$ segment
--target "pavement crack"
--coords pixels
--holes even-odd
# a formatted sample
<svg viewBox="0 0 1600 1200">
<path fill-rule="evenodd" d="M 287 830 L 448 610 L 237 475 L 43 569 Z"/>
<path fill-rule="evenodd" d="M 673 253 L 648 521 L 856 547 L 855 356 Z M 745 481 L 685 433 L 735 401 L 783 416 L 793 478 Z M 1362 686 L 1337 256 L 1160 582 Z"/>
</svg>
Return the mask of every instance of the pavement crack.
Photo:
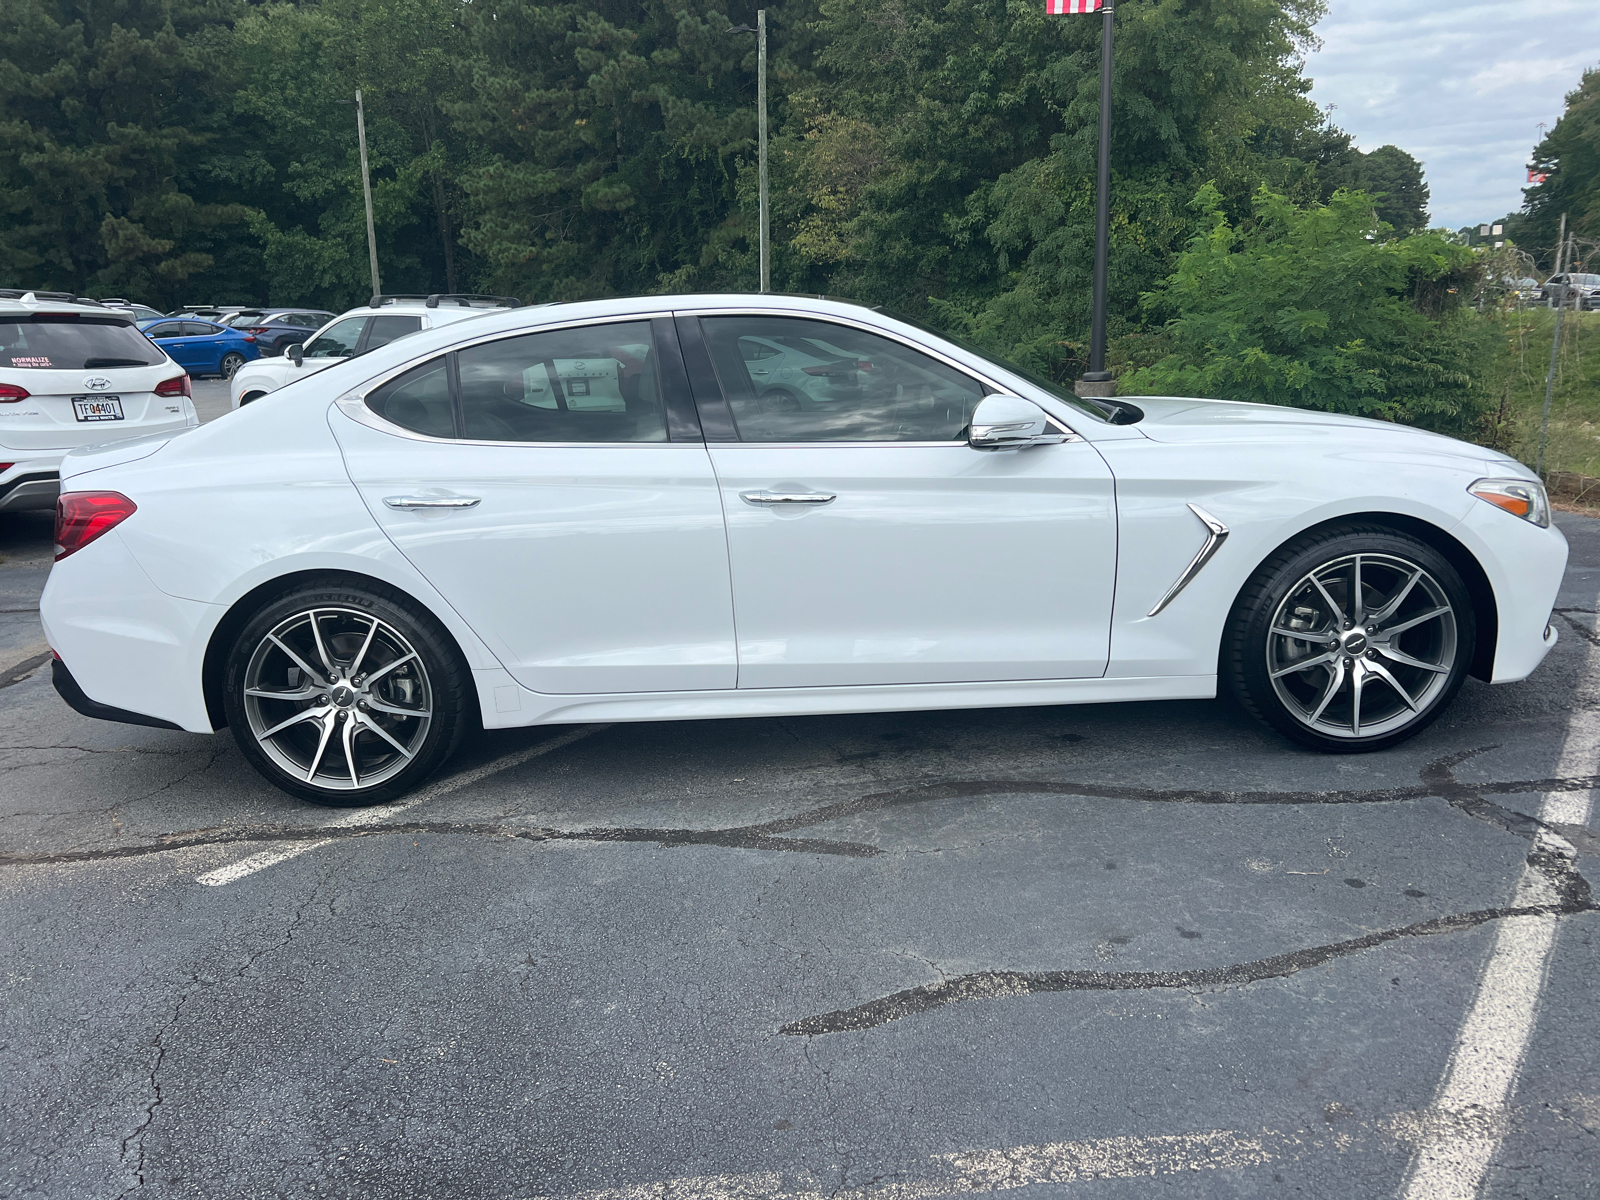
<svg viewBox="0 0 1600 1200">
<path fill-rule="evenodd" d="M 1117 972 L 1081 970 L 1031 972 L 994 970 L 969 973 L 905 990 L 845 1009 L 804 1018 L 780 1027 L 780 1034 L 811 1036 L 869 1029 L 902 1018 L 964 1001 L 1056 992 L 1170 989 L 1204 989 L 1242 985 L 1290 975 L 1397 940 L 1461 932 L 1494 920 L 1526 916 L 1566 915 L 1597 910 L 1592 904 L 1575 907 L 1563 905 L 1498 908 L 1445 916 L 1317 947 L 1307 948 L 1244 963 L 1190 970 Z"/>
<path fill-rule="evenodd" d="M 1540 820 L 1486 800 L 1481 793 L 1508 794 L 1596 787 L 1600 781 L 1593 777 L 1469 785 L 1456 779 L 1455 766 L 1494 747 L 1481 747 L 1438 758 L 1422 768 L 1420 788 L 1389 789 L 1382 793 L 1320 793 L 1323 797 L 1383 795 L 1388 798 L 1433 796 L 1443 799 L 1459 812 L 1534 843 L 1525 861 L 1549 882 L 1554 903 L 1489 909 L 1453 914 L 1336 942 L 1233 965 L 1177 971 L 1114 972 L 1091 970 L 1029 972 L 998 970 L 975 972 L 900 991 L 850 1008 L 804 1018 L 780 1027 L 781 1034 L 811 1036 L 867 1029 L 922 1012 L 964 1001 L 1049 992 L 1158 989 L 1198 989 L 1234 986 L 1286 976 L 1401 939 L 1461 932 L 1491 921 L 1524 916 L 1567 916 L 1598 910 L 1589 883 L 1576 867 L 1576 852 L 1560 831 Z M 862 799 L 893 803 L 943 787 L 947 794 L 973 794 L 974 785 L 947 784 Z"/>
</svg>

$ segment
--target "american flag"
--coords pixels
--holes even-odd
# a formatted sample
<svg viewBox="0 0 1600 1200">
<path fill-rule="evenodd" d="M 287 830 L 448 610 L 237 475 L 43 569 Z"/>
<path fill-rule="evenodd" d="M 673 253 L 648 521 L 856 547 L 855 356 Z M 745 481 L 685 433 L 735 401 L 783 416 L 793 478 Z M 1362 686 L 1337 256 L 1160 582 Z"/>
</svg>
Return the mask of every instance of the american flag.
<svg viewBox="0 0 1600 1200">
<path fill-rule="evenodd" d="M 1087 13 L 1092 13 L 1100 10 L 1102 6 L 1102 0 L 1046 0 L 1046 15 L 1061 15 Z"/>
</svg>

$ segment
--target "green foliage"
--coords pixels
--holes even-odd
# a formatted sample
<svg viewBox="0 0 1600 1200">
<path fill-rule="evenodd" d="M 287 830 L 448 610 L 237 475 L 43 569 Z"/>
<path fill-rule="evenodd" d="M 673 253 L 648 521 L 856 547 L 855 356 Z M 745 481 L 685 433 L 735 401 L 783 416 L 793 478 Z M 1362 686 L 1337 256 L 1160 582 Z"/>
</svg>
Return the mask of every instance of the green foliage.
<svg viewBox="0 0 1600 1200">
<path fill-rule="evenodd" d="M 1579 87 L 1568 95 L 1563 116 L 1534 150 L 1532 168 L 1548 176 L 1545 182 L 1525 189 L 1525 213 L 1509 218 L 1508 234 L 1527 250 L 1543 259 L 1548 269 L 1553 270 L 1561 214 L 1569 215 L 1569 232 L 1592 239 L 1600 238 L 1600 68 L 1585 72 Z"/>
<path fill-rule="evenodd" d="M 1485 402 L 1477 373 L 1489 346 L 1482 323 L 1458 302 L 1471 292 L 1479 269 L 1471 251 L 1430 232 L 1394 239 L 1376 218 L 1371 199 L 1362 192 L 1337 191 L 1327 204 L 1298 205 L 1265 187 L 1256 194 L 1251 220 L 1236 224 L 1224 213 L 1220 194 L 1208 184 L 1195 199 L 1207 225 L 1182 255 L 1171 278 L 1146 298 L 1151 313 L 1170 318 L 1155 340 L 1128 348 L 1139 364 L 1123 380 L 1124 393 L 1181 394 L 1290 405 L 1404 421 L 1463 434 L 1472 432 Z"/>
<path fill-rule="evenodd" d="M 252 255 L 236 246 L 249 214 L 225 178 L 212 169 L 228 130 L 227 91 L 215 65 L 225 53 L 231 23 L 243 8 L 233 0 L 125 0 L 100 6 L 61 0 L 10 0 L 0 8 L 0 284 L 135 296 L 170 303 L 197 286 L 227 286 L 252 274 Z"/>
</svg>

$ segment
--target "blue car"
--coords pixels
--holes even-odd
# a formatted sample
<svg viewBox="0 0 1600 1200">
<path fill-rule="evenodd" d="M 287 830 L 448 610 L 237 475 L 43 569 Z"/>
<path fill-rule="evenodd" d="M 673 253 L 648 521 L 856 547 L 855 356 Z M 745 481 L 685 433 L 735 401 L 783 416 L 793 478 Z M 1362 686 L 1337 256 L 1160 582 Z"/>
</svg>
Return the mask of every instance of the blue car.
<svg viewBox="0 0 1600 1200">
<path fill-rule="evenodd" d="M 139 323 L 139 329 L 192 376 L 215 375 L 228 380 L 243 365 L 260 357 L 260 350 L 253 335 L 210 321 L 190 317 L 149 320 Z"/>
</svg>

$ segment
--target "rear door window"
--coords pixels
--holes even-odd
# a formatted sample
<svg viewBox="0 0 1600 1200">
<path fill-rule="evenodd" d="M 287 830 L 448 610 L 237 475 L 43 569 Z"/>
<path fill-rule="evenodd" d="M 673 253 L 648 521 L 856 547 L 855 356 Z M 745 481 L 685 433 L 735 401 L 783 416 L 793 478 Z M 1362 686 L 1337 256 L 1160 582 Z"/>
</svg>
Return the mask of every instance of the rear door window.
<svg viewBox="0 0 1600 1200">
<path fill-rule="evenodd" d="M 183 323 L 183 336 L 192 337 L 202 337 L 219 336 L 223 333 L 223 329 L 210 323 L 189 321 Z"/>
<path fill-rule="evenodd" d="M 545 442 L 660 442 L 668 440 L 652 330 L 648 321 L 610 323 L 509 337 L 471 347 L 458 354 L 460 397 L 464 437 L 475 440 Z"/>
<path fill-rule="evenodd" d="M 165 361 L 161 353 L 132 324 L 102 320 L 19 318 L 0 318 L 0 367 L 19 369 L 64 369 L 73 370 L 129 366 L 157 365 Z"/>
</svg>

